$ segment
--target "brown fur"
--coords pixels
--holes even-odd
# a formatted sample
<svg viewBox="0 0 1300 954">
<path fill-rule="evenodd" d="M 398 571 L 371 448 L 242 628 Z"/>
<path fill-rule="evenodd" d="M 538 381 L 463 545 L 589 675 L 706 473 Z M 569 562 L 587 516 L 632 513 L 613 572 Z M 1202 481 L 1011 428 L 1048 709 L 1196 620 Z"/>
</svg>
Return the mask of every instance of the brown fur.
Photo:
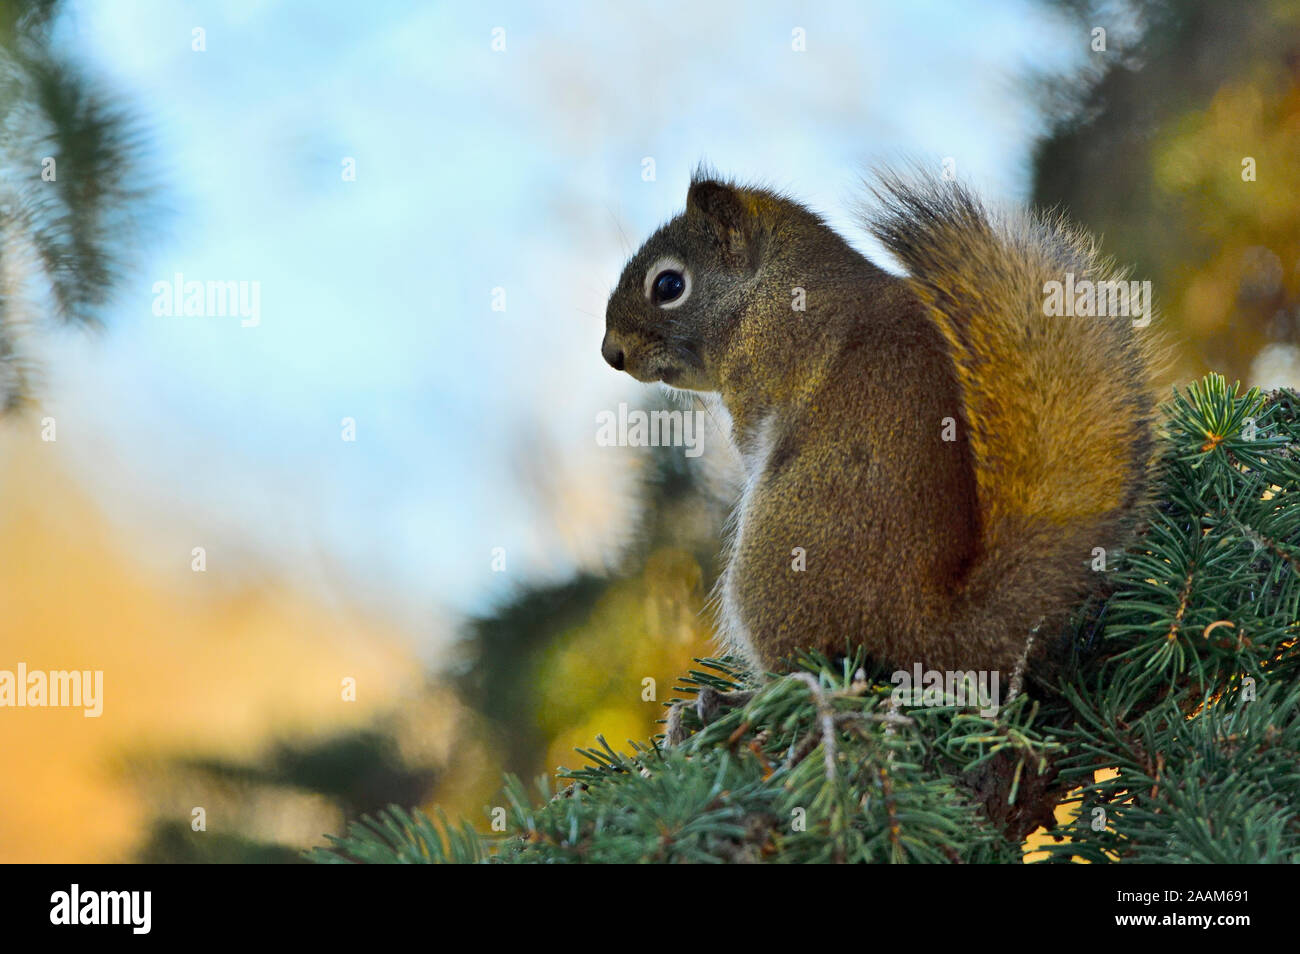
<svg viewBox="0 0 1300 954">
<path fill-rule="evenodd" d="M 777 194 L 697 177 L 683 213 L 658 231 L 629 262 L 607 310 L 606 357 L 639 378 L 721 393 L 748 471 L 720 593 L 724 638 L 757 666 L 780 670 L 800 648 L 838 653 L 857 646 L 898 667 L 1012 671 L 1035 625 L 1056 629 L 1098 578 L 1088 566 L 1096 546 L 1115 556 L 1145 495 L 1152 452 L 1153 395 L 1149 358 L 1128 318 L 1046 317 L 1043 311 L 1045 281 L 1112 277 L 1084 236 L 1042 219 L 996 220 L 957 185 L 927 181 L 913 187 L 886 175 L 869 227 L 909 271 L 905 279 L 888 274 L 857 253 L 812 212 Z M 693 289 L 679 307 L 666 310 L 645 299 L 646 271 L 668 254 L 690 269 Z M 796 286 L 806 292 L 806 312 L 791 309 Z M 957 440 L 942 440 L 945 417 L 955 419 Z M 795 547 L 806 553 L 806 571 L 791 569 Z"/>
</svg>

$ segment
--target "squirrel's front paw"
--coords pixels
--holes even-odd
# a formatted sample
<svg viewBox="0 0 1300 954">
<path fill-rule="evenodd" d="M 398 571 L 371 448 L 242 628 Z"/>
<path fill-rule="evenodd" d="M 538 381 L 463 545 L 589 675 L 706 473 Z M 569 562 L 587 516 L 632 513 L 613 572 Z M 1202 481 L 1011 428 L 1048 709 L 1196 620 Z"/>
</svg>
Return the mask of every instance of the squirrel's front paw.
<svg viewBox="0 0 1300 954">
<path fill-rule="evenodd" d="M 665 742 L 667 746 L 676 746 L 685 740 L 689 733 L 682 724 L 682 711 L 693 704 L 702 726 L 707 726 L 722 717 L 730 710 L 747 704 L 754 697 L 754 690 L 741 690 L 730 692 L 720 692 L 709 687 L 702 687 L 693 702 L 679 701 L 672 704 L 666 721 Z"/>
</svg>

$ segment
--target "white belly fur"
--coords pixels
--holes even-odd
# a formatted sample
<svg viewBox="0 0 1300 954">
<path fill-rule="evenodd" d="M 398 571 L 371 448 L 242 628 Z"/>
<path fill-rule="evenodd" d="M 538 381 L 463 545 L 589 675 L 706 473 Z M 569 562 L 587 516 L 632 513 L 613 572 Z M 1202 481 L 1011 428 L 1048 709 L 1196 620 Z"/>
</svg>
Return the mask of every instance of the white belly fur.
<svg viewBox="0 0 1300 954">
<path fill-rule="evenodd" d="M 747 660 L 756 672 L 762 671 L 748 628 L 743 620 L 736 592 L 736 567 L 743 544 L 748 513 L 772 451 L 776 427 L 775 415 L 769 415 L 760 421 L 747 445 L 740 448 L 745 468 L 745 480 L 731 519 L 732 531 L 728 548 L 727 565 L 722 578 L 719 603 L 719 618 L 720 636 L 727 650 Z"/>
</svg>

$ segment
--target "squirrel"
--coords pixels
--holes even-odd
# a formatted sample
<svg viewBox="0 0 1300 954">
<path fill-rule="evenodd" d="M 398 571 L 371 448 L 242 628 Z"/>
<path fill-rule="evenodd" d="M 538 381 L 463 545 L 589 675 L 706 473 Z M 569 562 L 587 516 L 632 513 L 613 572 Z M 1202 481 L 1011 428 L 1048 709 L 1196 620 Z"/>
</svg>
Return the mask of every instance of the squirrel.
<svg viewBox="0 0 1300 954">
<path fill-rule="evenodd" d="M 885 271 L 856 250 L 817 214 L 782 194 L 725 181 L 701 169 L 692 177 L 684 211 L 658 229 L 629 260 L 608 302 L 602 356 L 615 370 L 680 390 L 717 392 L 730 417 L 745 476 L 716 597 L 723 644 L 758 673 L 788 671 L 800 649 L 838 656 L 856 648 L 889 665 L 947 671 L 1016 672 L 1050 665 L 1033 634 L 1059 632 L 1096 585 L 1095 558 L 1124 546 L 1149 495 L 1155 449 L 1153 348 L 1129 318 L 1050 315 L 1045 294 L 1051 282 L 1123 280 L 1086 235 L 1052 216 L 993 213 L 966 187 L 923 174 L 879 173 L 863 225 L 906 269 L 902 276 Z"/>
</svg>

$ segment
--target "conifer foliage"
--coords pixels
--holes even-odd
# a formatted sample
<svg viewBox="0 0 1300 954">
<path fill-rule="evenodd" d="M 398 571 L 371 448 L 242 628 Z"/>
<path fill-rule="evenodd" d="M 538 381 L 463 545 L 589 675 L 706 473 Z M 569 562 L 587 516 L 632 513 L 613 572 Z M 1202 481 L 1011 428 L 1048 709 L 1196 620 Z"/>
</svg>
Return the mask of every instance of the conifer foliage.
<svg viewBox="0 0 1300 954">
<path fill-rule="evenodd" d="M 1083 609 L 1063 639 L 1069 661 L 1052 685 L 1029 685 L 993 713 L 966 704 L 898 705 L 889 672 L 859 658 L 804 657 L 798 671 L 748 688 L 728 660 L 703 660 L 678 689 L 700 704 L 678 709 L 685 740 L 669 748 L 659 739 L 623 754 L 606 744 L 581 753 L 590 765 L 561 775 L 559 792 L 544 778 L 535 794 L 509 778 L 499 806 L 486 809 L 499 834 L 396 807 L 358 822 L 309 856 L 319 862 L 1021 862 L 1025 835 L 1042 824 L 1052 838 L 1029 858 L 1046 862 L 1300 862 L 1300 492 L 1300 429 L 1295 392 L 1244 392 L 1213 375 L 1175 394 L 1165 410 L 1162 456 L 1148 526 L 1129 552 L 1109 562 L 1104 597 Z M 737 688 L 749 690 L 729 708 L 719 703 Z"/>
</svg>

